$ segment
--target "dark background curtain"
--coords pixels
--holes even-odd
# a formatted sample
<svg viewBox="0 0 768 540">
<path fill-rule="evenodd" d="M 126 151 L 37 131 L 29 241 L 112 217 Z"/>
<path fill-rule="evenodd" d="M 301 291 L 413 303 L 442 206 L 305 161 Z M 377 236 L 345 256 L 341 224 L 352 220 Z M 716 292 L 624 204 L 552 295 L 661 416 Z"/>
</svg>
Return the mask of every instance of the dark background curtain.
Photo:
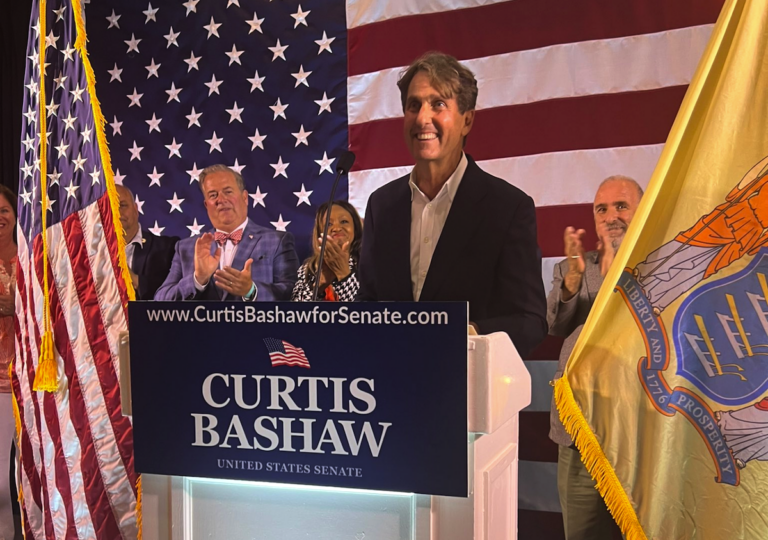
<svg viewBox="0 0 768 540">
<path fill-rule="evenodd" d="M 3 8 L 0 20 L 0 183 L 10 188 L 14 193 L 18 192 L 21 127 L 27 33 L 28 33 L 32 0 L 15 0 L 3 3 Z"/>
</svg>

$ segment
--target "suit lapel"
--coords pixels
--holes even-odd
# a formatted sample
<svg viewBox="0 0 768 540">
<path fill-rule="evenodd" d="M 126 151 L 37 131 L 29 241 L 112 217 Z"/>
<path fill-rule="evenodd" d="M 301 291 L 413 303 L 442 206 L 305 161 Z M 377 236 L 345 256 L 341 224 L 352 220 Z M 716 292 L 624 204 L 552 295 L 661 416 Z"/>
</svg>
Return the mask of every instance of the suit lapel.
<svg viewBox="0 0 768 540">
<path fill-rule="evenodd" d="M 464 248 L 474 236 L 479 225 L 486 216 L 481 212 L 476 211 L 476 205 L 485 196 L 486 188 L 479 176 L 483 173 L 472 159 L 468 157 L 469 162 L 454 199 L 431 261 L 420 298 L 421 301 L 432 300 L 439 290 L 440 286 L 453 267 L 465 252 Z"/>
<path fill-rule="evenodd" d="M 591 302 L 593 302 L 603 282 L 603 277 L 600 273 L 599 257 L 599 253 L 596 251 L 589 254 L 589 260 L 586 265 L 585 278 L 587 285 L 587 291 Z"/>
</svg>

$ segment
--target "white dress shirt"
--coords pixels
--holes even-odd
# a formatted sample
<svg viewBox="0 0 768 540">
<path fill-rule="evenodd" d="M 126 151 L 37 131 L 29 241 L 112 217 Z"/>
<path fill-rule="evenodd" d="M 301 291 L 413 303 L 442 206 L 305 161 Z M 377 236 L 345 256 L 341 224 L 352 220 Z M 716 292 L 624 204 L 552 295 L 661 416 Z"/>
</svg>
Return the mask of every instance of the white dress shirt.
<svg viewBox="0 0 768 540">
<path fill-rule="evenodd" d="M 221 248 L 222 250 L 218 268 L 222 269 L 228 266 L 231 266 L 237 250 L 237 247 L 229 238 Z M 248 222 L 248 218 L 244 222 L 230 233 L 226 233 L 217 229 L 217 232 L 220 232 L 224 234 L 231 234 L 238 230 L 244 230 Z M 206 287 L 197 282 L 196 277 L 193 276 L 194 283 L 197 290 L 202 291 Z"/>
<path fill-rule="evenodd" d="M 134 253 L 137 246 L 141 248 L 143 244 L 143 238 L 141 225 L 139 225 L 137 232 L 131 240 L 125 246 L 126 258 L 128 267 L 132 272 Z"/>
<path fill-rule="evenodd" d="M 412 290 L 414 300 L 419 300 L 434 252 L 443 229 L 453 201 L 468 164 L 466 156 L 462 152 L 462 157 L 456 169 L 448 179 L 434 199 L 430 200 L 418 187 L 414 181 L 414 174 L 412 170 L 409 184 L 411 189 L 411 222 L 410 245 L 410 259 Z"/>
</svg>

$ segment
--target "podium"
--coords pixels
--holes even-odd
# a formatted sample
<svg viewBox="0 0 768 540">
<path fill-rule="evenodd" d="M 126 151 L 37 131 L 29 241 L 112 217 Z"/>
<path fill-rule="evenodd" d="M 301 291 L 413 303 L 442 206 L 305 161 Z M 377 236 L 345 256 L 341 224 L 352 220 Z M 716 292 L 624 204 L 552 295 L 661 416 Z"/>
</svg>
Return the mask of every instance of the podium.
<svg viewBox="0 0 768 540">
<path fill-rule="evenodd" d="M 461 497 L 310 485 L 235 480 L 152 474 L 143 474 L 143 539 L 277 539 L 284 540 L 313 539 L 396 540 L 511 540 L 517 538 L 518 413 L 531 402 L 531 378 L 507 335 L 498 333 L 487 336 L 471 336 L 466 341 L 466 437 L 467 497 Z M 147 397 L 134 391 L 132 405 L 126 403 L 128 410 Z M 134 369 L 133 388 L 137 385 Z"/>
</svg>

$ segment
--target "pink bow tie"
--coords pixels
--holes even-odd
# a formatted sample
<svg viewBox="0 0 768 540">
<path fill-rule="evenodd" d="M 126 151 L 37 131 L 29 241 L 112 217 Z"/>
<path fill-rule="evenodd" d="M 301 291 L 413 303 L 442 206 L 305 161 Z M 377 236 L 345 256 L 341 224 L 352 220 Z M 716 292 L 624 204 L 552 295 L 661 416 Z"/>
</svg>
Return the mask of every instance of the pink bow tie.
<svg viewBox="0 0 768 540">
<path fill-rule="evenodd" d="M 228 234 L 218 231 L 216 231 L 214 235 L 215 240 L 219 245 L 223 247 L 228 239 L 233 243 L 235 247 L 241 241 L 243 233 L 243 229 L 240 229 Z"/>
</svg>

